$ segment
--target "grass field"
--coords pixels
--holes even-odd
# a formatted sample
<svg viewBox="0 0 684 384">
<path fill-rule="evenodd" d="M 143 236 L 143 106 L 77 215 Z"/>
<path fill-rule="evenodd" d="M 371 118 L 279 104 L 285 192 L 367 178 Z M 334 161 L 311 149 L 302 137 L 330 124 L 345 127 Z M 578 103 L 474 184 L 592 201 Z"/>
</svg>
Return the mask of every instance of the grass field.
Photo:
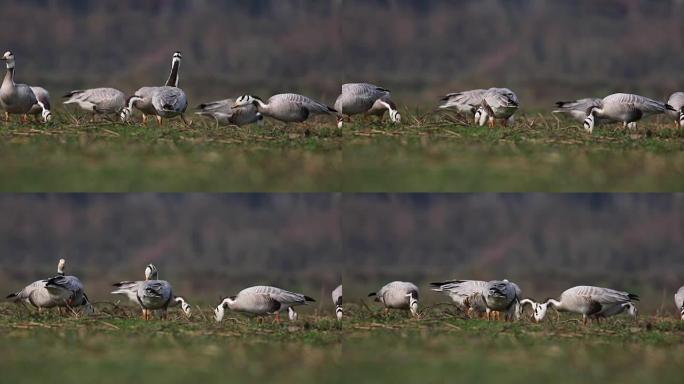
<svg viewBox="0 0 684 384">
<path fill-rule="evenodd" d="M 681 191 L 684 187 L 684 131 L 674 129 L 673 124 L 662 117 L 645 121 L 637 131 L 626 131 L 617 126 L 598 127 L 592 136 L 585 134 L 578 123 L 548 115 L 530 115 L 519 118 L 515 127 L 495 129 L 472 127 L 444 115 L 405 113 L 401 126 L 360 121 L 337 130 L 333 121 L 323 120 L 287 128 L 277 123 L 245 127 L 217 127 L 199 120 L 189 128 L 176 123 L 160 128 L 151 123 L 147 126 L 107 123 L 77 125 L 71 120 L 44 126 L 0 125 L 0 191 L 87 191 L 263 191 L 356 191 L 360 192 L 453 191 Z"/>
<path fill-rule="evenodd" d="M 235 382 L 295 382 L 299 383 L 342 382 L 412 382 L 435 383 L 478 381 L 516 383 L 545 382 L 561 383 L 600 382 L 642 383 L 646 382 L 679 383 L 684 365 L 684 323 L 673 318 L 642 317 L 638 324 L 623 316 L 599 325 L 582 326 L 573 315 L 536 325 L 527 321 L 508 323 L 467 320 L 440 306 L 424 309 L 421 319 L 409 319 L 402 311 L 385 315 L 378 309 L 348 305 L 344 322 L 340 325 L 328 315 L 303 315 L 297 324 L 248 321 L 241 316 L 231 317 L 219 325 L 211 321 L 208 310 L 188 320 L 178 317 L 166 322 L 145 322 L 125 316 L 134 316 L 134 312 L 110 312 L 83 319 L 61 318 L 51 314 L 28 314 L 4 303 L 0 308 L 0 368 L 3 382 L 75 381 L 113 383 L 149 380 L 168 382 L 210 381 Z"/>
</svg>

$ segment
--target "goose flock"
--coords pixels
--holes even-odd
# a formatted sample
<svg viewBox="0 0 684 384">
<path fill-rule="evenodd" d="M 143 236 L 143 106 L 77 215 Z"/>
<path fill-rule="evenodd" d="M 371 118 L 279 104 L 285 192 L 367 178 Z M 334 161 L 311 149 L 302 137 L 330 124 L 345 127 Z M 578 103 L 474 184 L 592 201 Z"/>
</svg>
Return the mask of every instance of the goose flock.
<svg viewBox="0 0 684 384">
<path fill-rule="evenodd" d="M 401 114 L 388 89 L 369 83 L 350 83 L 341 85 L 341 92 L 334 103 L 334 107 L 300 94 L 286 93 L 273 95 L 267 100 L 249 94 L 200 104 L 195 115 L 213 120 L 218 125 L 242 126 L 261 122 L 266 117 L 285 123 L 301 123 L 316 115 L 334 116 L 340 129 L 356 115 L 375 116 L 382 120 L 387 113 L 392 123 L 399 124 L 402 120 Z M 182 56 L 180 52 L 175 52 L 172 57 L 171 71 L 163 86 L 143 86 L 128 97 L 120 90 L 106 87 L 71 91 L 65 95 L 64 105 L 75 105 L 92 115 L 93 120 L 99 116 L 131 123 L 137 110 L 141 115 L 142 124 L 146 124 L 149 116 L 153 116 L 161 127 L 165 119 L 179 118 L 187 125 L 193 124 L 186 117 L 189 102 L 186 94 L 179 85 Z M 617 93 L 601 98 L 588 98 L 557 102 L 554 113 L 565 114 L 582 123 L 587 133 L 592 133 L 597 124 L 622 123 L 625 128 L 635 129 L 639 121 L 649 116 L 665 114 L 675 122 L 676 127 L 684 128 L 684 92 L 674 92 L 666 103 L 635 94 Z M 494 127 L 498 122 L 504 127 L 512 124 L 520 107 L 520 103 L 516 93 L 507 88 L 484 88 L 450 93 L 443 97 L 438 109 L 454 111 L 471 119 L 475 125 Z M 22 122 L 28 122 L 28 115 L 40 116 L 45 123 L 52 120 L 50 95 L 44 88 L 15 83 L 16 60 L 13 53 L 8 51 L 0 58 L 6 62 L 7 72 L 0 88 L 0 109 L 5 110 L 5 120 L 9 122 L 12 115 L 19 115 Z"/>
<path fill-rule="evenodd" d="M 530 320 L 539 323 L 546 317 L 549 307 L 558 312 L 569 312 L 581 315 L 585 326 L 590 320 L 599 323 L 604 319 L 624 313 L 636 320 L 639 313 L 635 303 L 640 300 L 639 296 L 630 292 L 595 286 L 576 286 L 563 291 L 558 299 L 550 298 L 538 302 L 530 298 L 523 298 L 521 288 L 515 283 L 505 279 L 492 281 L 474 280 L 452 280 L 430 283 L 431 290 L 449 297 L 457 310 L 462 312 L 469 318 L 501 319 L 505 321 L 517 321 L 523 318 L 524 310 L 528 305 L 531 309 Z M 39 312 L 51 308 L 58 308 L 61 314 L 65 308 L 74 313 L 95 314 L 94 308 L 85 292 L 84 284 L 77 277 L 65 274 L 65 259 L 59 259 L 56 276 L 33 282 L 21 290 L 10 294 L 5 298 L 17 304 L 34 306 Z M 317 300 L 304 294 L 272 286 L 258 285 L 243 289 L 235 295 L 222 298 L 214 310 L 214 321 L 219 322 L 223 321 L 228 310 L 251 317 L 274 316 L 274 322 L 280 322 L 280 313 L 287 312 L 290 321 L 297 321 L 299 316 L 294 307 L 304 306 Z M 167 319 L 168 307 L 179 307 L 187 318 L 192 317 L 192 307 L 185 298 L 176 295 L 170 283 L 160 279 L 156 265 L 150 264 L 145 267 L 144 280 L 117 282 L 111 294 L 125 296 L 142 310 L 142 320 L 152 320 L 154 311 L 158 312 L 160 319 Z M 392 281 L 367 295 L 383 306 L 386 313 L 392 310 L 408 311 L 411 317 L 420 318 L 419 303 L 421 290 L 415 283 L 403 281 Z M 343 317 L 342 284 L 331 291 L 331 297 L 335 310 L 334 315 L 339 322 Z M 674 295 L 674 303 L 679 316 L 684 322 L 684 285 Z"/>
</svg>

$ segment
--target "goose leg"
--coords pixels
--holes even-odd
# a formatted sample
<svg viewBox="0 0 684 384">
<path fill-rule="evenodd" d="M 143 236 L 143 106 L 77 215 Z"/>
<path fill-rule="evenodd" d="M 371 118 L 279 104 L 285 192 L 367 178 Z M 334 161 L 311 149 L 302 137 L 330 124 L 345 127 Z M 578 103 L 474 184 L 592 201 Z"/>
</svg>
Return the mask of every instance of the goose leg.
<svg viewBox="0 0 684 384">
<path fill-rule="evenodd" d="M 143 124 L 147 124 L 147 122 L 148 118 L 146 114 L 142 114 L 142 122 Z"/>
<path fill-rule="evenodd" d="M 27 124 L 28 122 L 28 115 L 25 114 L 21 116 L 21 123 L 23 124 Z"/>
<path fill-rule="evenodd" d="M 187 120 L 184 114 L 181 114 L 181 119 L 183 122 L 187 127 L 191 127 L 192 123 L 192 121 Z"/>
<path fill-rule="evenodd" d="M 157 122 L 159 127 L 162 127 L 162 117 L 157 115 L 156 118 Z"/>
<path fill-rule="evenodd" d="M 489 128 L 494 128 L 495 126 L 495 119 L 492 117 L 490 117 L 488 121 L 488 124 Z"/>
<path fill-rule="evenodd" d="M 8 124 L 10 121 L 10 114 L 7 112 L 5 112 L 5 120 Z"/>
<path fill-rule="evenodd" d="M 279 323 L 280 323 L 280 312 L 276 312 L 275 315 L 274 322 Z"/>
</svg>

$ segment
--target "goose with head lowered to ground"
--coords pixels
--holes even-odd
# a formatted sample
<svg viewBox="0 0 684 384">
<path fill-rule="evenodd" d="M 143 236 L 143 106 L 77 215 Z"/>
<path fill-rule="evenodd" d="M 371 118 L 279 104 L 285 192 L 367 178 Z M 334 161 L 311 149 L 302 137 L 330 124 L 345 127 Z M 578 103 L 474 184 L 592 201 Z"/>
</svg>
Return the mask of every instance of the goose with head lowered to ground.
<svg viewBox="0 0 684 384">
<path fill-rule="evenodd" d="M 62 103 L 66 105 L 76 104 L 83 110 L 93 114 L 93 119 L 98 115 L 103 115 L 118 116 L 126 106 L 126 96 L 122 91 L 112 88 L 93 88 L 95 89 L 78 90 L 74 90 L 63 96 L 66 100 Z"/>
<path fill-rule="evenodd" d="M 633 302 L 640 300 L 637 295 L 623 291 L 600 287 L 592 286 L 577 286 L 564 291 L 561 295 L 559 300 L 551 298 L 541 303 L 537 303 L 529 299 L 521 301 L 522 305 L 531 304 L 533 311 L 533 319 L 538 322 L 544 319 L 549 307 L 553 308 L 560 312 L 570 312 L 577 313 L 582 315 L 584 324 L 590 319 L 599 322 L 601 318 L 606 318 L 627 311 L 629 315 L 636 319 L 638 312 L 636 307 Z"/>
<path fill-rule="evenodd" d="M 650 115 L 662 114 L 669 110 L 674 111 L 674 108 L 668 104 L 639 95 L 622 93 L 616 93 L 603 98 L 598 105 L 593 105 L 588 109 L 586 118 L 584 124 L 584 128 L 588 133 L 592 133 L 596 123 L 597 119 L 606 119 L 618 122 L 622 122 L 625 128 L 636 128 L 637 122 Z"/>
<path fill-rule="evenodd" d="M 487 307 L 484 298 L 486 291 L 488 282 L 479 280 L 449 280 L 449 281 L 430 283 L 433 291 L 445 294 L 451 298 L 456 305 L 458 309 L 465 311 L 470 318 L 476 315 L 484 315 L 487 311 Z"/>
<path fill-rule="evenodd" d="M 335 101 L 334 108 L 338 113 L 338 128 L 342 128 L 345 120 L 349 122 L 352 115 L 364 114 L 382 117 L 389 110 L 390 120 L 394 123 L 401 123 L 401 116 L 397 109 L 396 104 L 390 99 L 390 91 L 384 88 L 368 83 L 349 83 L 342 85 L 341 93 Z"/>
<path fill-rule="evenodd" d="M 368 297 L 374 297 L 376 301 L 382 303 L 386 312 L 390 309 L 408 309 L 413 316 L 418 317 L 419 288 L 414 284 L 409 282 L 395 281 L 385 285 L 376 292 L 372 292 L 368 294 Z"/>
<path fill-rule="evenodd" d="M 312 116 L 317 115 L 337 115 L 338 113 L 335 109 L 324 104 L 302 95 L 291 93 L 273 95 L 266 103 L 256 96 L 245 95 L 238 97 L 234 103 L 233 108 L 243 108 L 249 105 L 254 105 L 259 113 L 285 123 L 302 123 Z"/>
<path fill-rule="evenodd" d="M 142 312 L 143 320 L 151 320 L 152 316 L 152 311 L 157 310 L 161 311 L 161 318 L 166 319 L 168 307 L 180 305 L 184 314 L 189 318 L 192 313 L 189 303 L 182 297 L 174 295 L 171 285 L 168 281 L 162 280 L 158 280 L 158 270 L 154 265 L 150 264 L 145 269 L 145 281 L 125 281 L 113 284 L 117 289 L 111 292 L 113 294 L 122 294 L 128 297 L 132 301 L 140 305 Z"/>
<path fill-rule="evenodd" d="M 228 309 L 245 314 L 257 316 L 275 315 L 275 321 L 280 321 L 280 312 L 287 310 L 291 321 L 296 320 L 298 316 L 292 307 L 301 305 L 305 305 L 310 302 L 316 302 L 313 298 L 300 293 L 296 293 L 272 286 L 254 286 L 242 290 L 235 296 L 223 298 L 215 310 L 215 320 L 220 323 L 225 315 L 225 311 Z"/>
</svg>

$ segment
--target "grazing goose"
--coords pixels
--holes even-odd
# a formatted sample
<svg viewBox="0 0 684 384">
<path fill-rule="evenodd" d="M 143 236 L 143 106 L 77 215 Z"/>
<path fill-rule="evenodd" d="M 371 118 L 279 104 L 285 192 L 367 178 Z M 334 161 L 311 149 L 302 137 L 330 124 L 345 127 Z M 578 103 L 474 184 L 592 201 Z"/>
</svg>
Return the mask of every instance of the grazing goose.
<svg viewBox="0 0 684 384">
<path fill-rule="evenodd" d="M 667 103 L 675 110 L 668 109 L 667 114 L 673 118 L 675 122 L 675 126 L 679 127 L 684 128 L 684 92 L 676 92 L 671 95 Z"/>
<path fill-rule="evenodd" d="M 257 122 L 263 121 L 263 115 L 257 111 L 256 106 L 252 104 L 234 109 L 235 99 L 227 99 L 200 104 L 197 108 L 201 111 L 195 113 L 198 115 L 204 117 L 212 118 L 217 124 L 234 125 L 239 127 Z"/>
<path fill-rule="evenodd" d="M 74 308 L 83 306 L 85 313 L 90 314 L 94 313 L 94 310 L 86 295 L 83 291 L 83 285 L 75 276 L 65 276 L 64 269 L 65 263 L 65 259 L 60 259 L 58 264 L 57 275 L 49 279 L 35 281 L 20 291 L 8 295 L 7 298 L 16 303 L 27 303 L 37 308 L 40 312 L 43 308 L 64 307 L 69 307 Z"/>
<path fill-rule="evenodd" d="M 678 311 L 680 312 L 681 320 L 684 320 L 684 286 L 683 286 L 679 288 L 679 290 L 674 294 L 675 305 Z"/>
<path fill-rule="evenodd" d="M 274 95 L 265 103 L 257 97 L 247 95 L 241 96 L 236 100 L 233 108 L 235 109 L 247 106 L 251 104 L 255 106 L 259 112 L 265 116 L 270 117 L 285 123 L 296 122 L 300 123 L 306 121 L 310 116 L 321 114 L 327 115 L 332 114 L 337 114 L 336 110 L 328 106 L 302 95 L 290 93 Z"/>
<path fill-rule="evenodd" d="M 182 310 L 187 317 L 191 316 L 191 308 L 188 302 L 184 298 L 174 295 L 170 283 L 164 280 L 158 280 L 158 270 L 154 265 L 150 264 L 145 268 L 145 281 L 125 281 L 113 284 L 118 288 L 110 293 L 115 294 L 121 294 L 125 295 L 132 301 L 137 303 L 142 307 L 143 320 L 151 320 L 151 315 L 153 310 L 160 310 L 162 319 L 166 319 L 168 306 L 173 306 L 180 305 Z"/>
<path fill-rule="evenodd" d="M 42 121 L 46 123 L 52 120 L 51 108 L 51 104 L 49 92 L 44 88 L 36 86 L 32 86 L 30 87 L 34 94 L 38 102 L 34 105 L 32 107 L 28 114 L 36 117 L 40 114 Z"/>
<path fill-rule="evenodd" d="M 501 281 L 491 281 L 487 283 L 485 290 L 484 298 L 487 309 L 487 317 L 490 318 L 490 312 L 493 311 L 505 313 L 505 320 L 518 320 L 520 313 L 520 301 L 521 291 L 517 284 L 510 282 L 506 279 Z"/>
<path fill-rule="evenodd" d="M 601 100 L 599 106 L 591 106 L 588 111 L 588 115 L 584 123 L 584 128 L 587 132 L 592 133 L 597 118 L 604 118 L 620 122 L 623 122 L 624 128 L 636 128 L 636 122 L 647 116 L 651 115 L 664 113 L 668 110 L 675 110 L 670 105 L 638 95 L 621 93 L 617 93 L 608 96 Z"/>
<path fill-rule="evenodd" d="M 225 314 L 225 309 L 230 309 L 234 311 L 252 315 L 261 316 L 275 314 L 275 321 L 280 321 L 280 312 L 287 310 L 290 320 L 297 320 L 297 315 L 292 307 L 300 305 L 305 305 L 309 302 L 315 302 L 314 299 L 303 294 L 291 292 L 280 288 L 269 286 L 254 286 L 242 290 L 235 296 L 224 298 L 215 310 L 215 321 L 221 322 Z"/>
<path fill-rule="evenodd" d="M 477 89 L 472 90 L 448 94 L 441 99 L 443 103 L 438 107 L 441 109 L 456 109 L 457 112 L 469 116 L 474 116 L 478 108 L 484 99 L 484 97 L 488 90 L 486 89 Z"/>
<path fill-rule="evenodd" d="M 21 121 L 27 123 L 27 115 L 35 104 L 39 103 L 35 95 L 30 86 L 23 84 L 17 84 L 14 82 L 15 68 L 15 56 L 8 50 L 0 59 L 6 62 L 7 71 L 1 86 L 0 87 L 0 101 L 5 112 L 6 121 L 9 122 L 11 114 L 17 114 L 21 115 Z"/>
<path fill-rule="evenodd" d="M 391 121 L 395 123 L 400 122 L 401 117 L 397 110 L 396 105 L 390 98 L 390 91 L 372 84 L 366 83 L 349 83 L 342 85 L 341 93 L 338 97 L 334 105 L 334 109 L 339 113 L 338 118 L 338 128 L 342 128 L 345 120 L 349 122 L 351 116 L 359 114 L 368 114 L 382 117 L 386 111 L 389 111 Z"/>
<path fill-rule="evenodd" d="M 395 281 L 383 286 L 379 291 L 370 293 L 367 297 L 375 297 L 375 301 L 382 303 L 385 307 L 386 312 L 390 309 L 409 309 L 411 314 L 414 316 L 418 316 L 418 311 L 419 289 L 415 284 L 408 282 Z"/>
<path fill-rule="evenodd" d="M 128 121 L 132 118 L 133 112 L 133 107 L 142 112 L 143 125 L 147 122 L 147 115 L 155 115 L 159 124 L 161 124 L 161 119 L 158 114 L 153 102 L 154 96 L 159 90 L 162 87 L 147 86 L 139 89 L 126 101 L 126 106 L 121 113 L 121 119 L 124 121 Z M 171 71 L 167 80 L 164 86 L 178 88 L 179 84 L 179 73 L 182 56 L 179 51 L 173 53 Z"/>
<path fill-rule="evenodd" d="M 514 92 L 507 88 L 490 88 L 484 95 L 483 99 L 479 107 L 475 113 L 475 121 L 481 126 L 488 122 L 489 127 L 494 127 L 496 120 L 501 120 L 504 127 L 513 122 L 513 116 L 517 111 L 519 107 L 518 97 Z"/>
<path fill-rule="evenodd" d="M 341 320 L 343 316 L 342 297 L 343 290 L 342 285 L 340 285 L 334 289 L 331 294 L 332 300 L 336 307 L 336 319 Z"/>
<path fill-rule="evenodd" d="M 560 300 L 556 300 L 551 298 L 542 303 L 536 303 L 530 300 L 525 299 L 525 304 L 532 304 L 533 312 L 533 317 L 535 321 L 540 322 L 545 316 L 549 305 L 560 312 L 570 312 L 582 314 L 584 324 L 586 324 L 588 319 L 593 319 L 598 322 L 600 318 L 603 318 L 618 314 L 627 309 L 630 315 L 636 318 L 637 314 L 636 308 L 632 302 L 640 300 L 637 295 L 626 292 L 606 288 L 590 286 L 577 286 L 564 291 L 561 295 Z"/>
<path fill-rule="evenodd" d="M 70 92 L 63 97 L 67 99 L 63 104 L 67 105 L 72 104 L 77 104 L 80 108 L 93 114 L 93 119 L 98 115 L 119 115 L 126 105 L 126 97 L 124 93 L 119 90 L 112 88 L 94 88 L 96 89 L 76 90 Z"/>
<path fill-rule="evenodd" d="M 459 309 L 466 311 L 469 317 L 472 317 L 474 313 L 481 315 L 487 313 L 487 307 L 484 298 L 488 282 L 485 281 L 473 280 L 452 280 L 450 281 L 430 283 L 433 291 L 443 293 L 450 297 Z"/>
</svg>

